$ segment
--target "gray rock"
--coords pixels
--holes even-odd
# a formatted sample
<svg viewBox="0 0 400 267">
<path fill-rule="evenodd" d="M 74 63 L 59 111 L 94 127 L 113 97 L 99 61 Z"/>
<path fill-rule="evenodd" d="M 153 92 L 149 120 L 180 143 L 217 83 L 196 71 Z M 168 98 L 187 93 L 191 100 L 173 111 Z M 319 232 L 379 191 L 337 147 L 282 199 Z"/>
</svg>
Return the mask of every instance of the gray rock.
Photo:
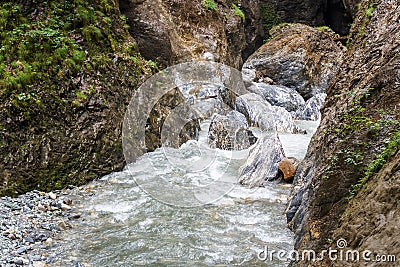
<svg viewBox="0 0 400 267">
<path fill-rule="evenodd" d="M 295 90 L 284 86 L 276 85 L 271 85 L 263 83 L 254 83 L 249 87 L 247 88 L 250 92 L 255 93 L 261 96 L 270 103 L 275 106 L 284 107 L 288 112 L 295 111 L 306 104 L 302 96 Z"/>
<path fill-rule="evenodd" d="M 27 250 L 28 249 L 24 246 L 19 248 L 16 250 L 17 255 L 18 254 L 22 254 L 26 252 Z"/>
<path fill-rule="evenodd" d="M 253 69 L 249 69 L 243 68 L 242 71 L 242 78 L 244 83 L 246 87 L 249 87 L 253 85 L 254 84 L 252 83 L 257 81 L 256 71 Z"/>
<path fill-rule="evenodd" d="M 334 40 L 338 37 L 331 31 L 321 31 L 305 25 L 299 24 L 285 24 L 285 25 L 275 27 L 270 32 L 274 38 L 262 46 L 245 62 L 243 68 L 250 69 L 254 69 L 259 73 L 272 79 L 278 84 L 295 89 L 303 96 L 306 100 L 319 93 L 324 92 L 329 84 L 331 79 L 336 73 L 342 61 L 343 53 L 344 48 Z"/>
<path fill-rule="evenodd" d="M 316 121 L 320 119 L 321 115 L 320 110 L 325 101 L 326 95 L 325 93 L 321 93 L 316 95 L 308 100 L 307 101 L 304 106 L 298 109 L 295 114 L 295 119 L 302 120 L 311 120 Z"/>
<path fill-rule="evenodd" d="M 250 149 L 249 156 L 246 162 L 239 170 L 239 177 L 238 182 L 241 184 L 251 186 L 249 187 L 261 186 L 265 185 L 267 181 L 270 181 L 276 179 L 278 174 L 278 166 L 280 161 L 285 157 L 282 145 L 277 134 L 275 133 L 270 133 L 263 137 L 258 139 L 257 143 Z"/>
<path fill-rule="evenodd" d="M 249 126 L 255 126 L 259 127 L 264 131 L 268 131 L 275 130 L 275 118 L 273 112 L 274 112 L 272 108 L 271 104 L 266 101 L 260 96 L 252 93 L 242 95 L 236 99 L 236 110 L 245 115 L 249 123 Z"/>
<path fill-rule="evenodd" d="M 276 127 L 276 131 L 281 132 L 285 132 L 295 134 L 306 134 L 307 132 L 296 125 L 291 114 L 287 110 L 282 107 L 274 106 L 272 106 L 273 114 L 275 122 Z"/>
<path fill-rule="evenodd" d="M 14 258 L 13 261 L 16 265 L 23 265 L 24 264 L 24 260 L 21 258 Z"/>
<path fill-rule="evenodd" d="M 254 93 L 250 93 L 241 96 L 237 98 L 236 103 L 236 110 L 240 112 L 245 115 L 249 123 L 249 126 L 255 126 L 259 128 L 264 131 L 269 131 L 276 130 L 280 132 L 297 133 L 304 133 L 304 130 L 302 130 L 297 126 L 295 124 L 291 114 L 288 111 L 281 107 L 273 106 L 267 101 L 263 99 L 260 95 Z"/>
<path fill-rule="evenodd" d="M 227 150 L 240 150 L 245 149 L 249 147 L 255 142 L 254 140 L 255 138 L 250 130 L 248 130 L 248 126 L 246 118 L 244 115 L 236 111 L 231 111 L 225 116 L 217 114 L 214 115 L 211 122 L 208 135 L 208 140 L 211 148 L 217 148 Z"/>
</svg>

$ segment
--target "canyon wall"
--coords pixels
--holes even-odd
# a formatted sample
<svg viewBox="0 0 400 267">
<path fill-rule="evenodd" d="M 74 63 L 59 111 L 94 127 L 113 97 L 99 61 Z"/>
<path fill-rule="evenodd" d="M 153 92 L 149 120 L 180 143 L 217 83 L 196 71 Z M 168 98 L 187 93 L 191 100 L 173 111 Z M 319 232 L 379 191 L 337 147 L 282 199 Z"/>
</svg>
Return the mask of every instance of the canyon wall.
<svg viewBox="0 0 400 267">
<path fill-rule="evenodd" d="M 400 134 L 399 130 L 400 86 L 400 7 L 398 1 L 362 1 L 351 31 L 347 55 L 336 76 L 327 91 L 328 96 L 322 111 L 322 119 L 321 124 L 311 143 L 305 160 L 295 176 L 295 188 L 287 214 L 289 225 L 295 233 L 296 249 L 313 249 L 318 252 L 329 247 L 335 248 L 336 240 L 343 238 L 347 240 L 348 249 L 368 249 L 377 254 L 392 254 L 399 255 L 399 209 L 396 203 L 399 198 L 399 158 Z M 364 266 L 365 262 L 331 262 L 327 260 L 323 262 L 313 262 L 301 261 L 293 265 L 302 266 Z"/>
</svg>

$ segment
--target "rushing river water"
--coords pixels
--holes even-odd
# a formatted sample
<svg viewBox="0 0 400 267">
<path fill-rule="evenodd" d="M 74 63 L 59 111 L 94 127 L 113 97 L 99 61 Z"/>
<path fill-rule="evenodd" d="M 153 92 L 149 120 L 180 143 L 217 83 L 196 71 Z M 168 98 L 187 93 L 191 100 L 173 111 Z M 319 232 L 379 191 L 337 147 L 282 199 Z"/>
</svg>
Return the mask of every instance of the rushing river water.
<svg viewBox="0 0 400 267">
<path fill-rule="evenodd" d="M 264 188 L 250 189 L 236 184 L 238 168 L 245 162 L 247 151 L 229 152 L 209 149 L 206 144 L 206 131 L 202 131 L 199 141 L 190 141 L 178 149 L 159 149 L 146 155 L 144 159 L 140 159 L 127 171 L 111 174 L 93 185 L 95 195 L 75 198 L 75 202 L 80 203 L 83 222 L 71 230 L 65 231 L 62 237 L 68 245 L 68 249 L 65 253 L 65 259 L 73 259 L 89 266 L 265 266 L 287 266 L 287 261 L 261 261 L 258 254 L 267 246 L 269 250 L 292 250 L 292 234 L 287 228 L 284 214 L 285 206 L 290 189 L 288 185 L 272 183 Z M 161 177 L 172 183 L 201 185 L 209 183 L 218 176 L 224 177 L 218 183 L 231 191 L 211 203 L 193 208 L 180 208 L 157 200 L 157 195 L 151 196 L 143 191 L 136 181 L 147 176 Z M 309 135 L 296 135 L 284 134 L 280 135 L 287 156 L 303 157 L 312 134 L 318 123 L 312 122 L 300 122 L 301 127 L 308 129 Z M 167 191 L 161 182 L 158 187 L 153 183 L 150 187 L 161 195 L 168 195 L 167 202 L 185 203 L 181 194 Z M 187 161 L 196 160 L 201 165 L 203 156 L 209 163 L 207 170 L 194 173 L 185 171 L 184 167 Z M 207 129 L 209 123 L 202 123 L 202 129 Z M 214 159 L 209 162 L 210 154 Z"/>
</svg>

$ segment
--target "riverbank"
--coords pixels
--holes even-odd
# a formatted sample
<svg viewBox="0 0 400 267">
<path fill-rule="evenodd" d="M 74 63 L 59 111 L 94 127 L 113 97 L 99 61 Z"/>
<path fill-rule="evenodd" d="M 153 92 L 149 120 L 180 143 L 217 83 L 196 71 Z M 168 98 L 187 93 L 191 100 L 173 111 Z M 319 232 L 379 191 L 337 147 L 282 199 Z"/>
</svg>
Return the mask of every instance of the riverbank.
<svg viewBox="0 0 400 267">
<path fill-rule="evenodd" d="M 19 266 L 26 265 L 35 267 L 46 266 L 54 266 L 55 263 L 60 261 L 59 254 L 62 249 L 59 244 L 59 239 L 61 232 L 77 225 L 81 217 L 81 213 L 75 208 L 75 204 L 71 197 L 73 195 L 85 195 L 89 196 L 93 194 L 88 187 L 72 187 L 68 189 L 47 193 L 36 191 L 29 192 L 16 198 L 4 197 L 0 198 L 0 266 Z"/>
</svg>

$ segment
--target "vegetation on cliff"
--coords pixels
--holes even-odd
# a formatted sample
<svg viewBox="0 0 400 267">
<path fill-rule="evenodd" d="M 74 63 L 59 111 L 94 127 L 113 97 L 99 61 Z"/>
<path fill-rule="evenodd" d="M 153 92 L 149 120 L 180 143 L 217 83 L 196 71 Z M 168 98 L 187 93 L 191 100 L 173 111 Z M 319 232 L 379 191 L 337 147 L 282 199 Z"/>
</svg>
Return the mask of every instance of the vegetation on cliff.
<svg viewBox="0 0 400 267">
<path fill-rule="evenodd" d="M 123 163 L 118 119 L 122 119 L 124 109 L 133 91 L 141 80 L 152 71 L 153 63 L 143 60 L 136 50 L 136 43 L 128 33 L 124 17 L 119 12 L 114 2 L 105 0 L 33 1 L 5 1 L 0 6 L 0 33 L 1 37 L 0 64 L 0 149 L 3 160 L 0 164 L 0 195 L 14 195 L 34 189 L 47 190 L 61 188 L 70 184 L 81 184 L 100 175 L 121 167 Z"/>
<path fill-rule="evenodd" d="M 400 86 L 398 82 L 400 61 L 399 52 L 399 15 L 397 11 L 395 1 L 377 1 L 363 0 L 361 4 L 350 35 L 347 55 L 336 76 L 327 91 L 328 97 L 322 111 L 323 115 L 322 121 L 310 147 L 305 161 L 295 180 L 304 186 L 296 192 L 289 209 L 295 207 L 296 213 L 290 223 L 296 233 L 296 247 L 300 249 L 309 248 L 319 251 L 328 247 L 333 240 L 344 238 L 348 241 L 348 248 L 357 249 L 367 249 L 375 252 L 395 254 L 400 250 L 394 245 L 397 241 L 393 237 L 398 236 L 398 222 L 395 218 L 399 211 L 395 206 L 399 196 L 398 181 L 399 177 L 398 166 L 400 144 L 399 133 L 400 119 L 398 110 Z M 343 266 L 340 261 L 332 266 Z M 299 266 L 308 264 L 300 261 Z"/>
<path fill-rule="evenodd" d="M 278 25 L 284 22 L 273 6 L 270 3 L 266 2 L 261 5 L 260 9 L 261 13 L 261 17 L 263 21 L 263 25 L 265 37 L 265 41 L 269 41 L 268 40 L 273 37 L 269 34 L 269 32 L 273 27 Z"/>
</svg>

